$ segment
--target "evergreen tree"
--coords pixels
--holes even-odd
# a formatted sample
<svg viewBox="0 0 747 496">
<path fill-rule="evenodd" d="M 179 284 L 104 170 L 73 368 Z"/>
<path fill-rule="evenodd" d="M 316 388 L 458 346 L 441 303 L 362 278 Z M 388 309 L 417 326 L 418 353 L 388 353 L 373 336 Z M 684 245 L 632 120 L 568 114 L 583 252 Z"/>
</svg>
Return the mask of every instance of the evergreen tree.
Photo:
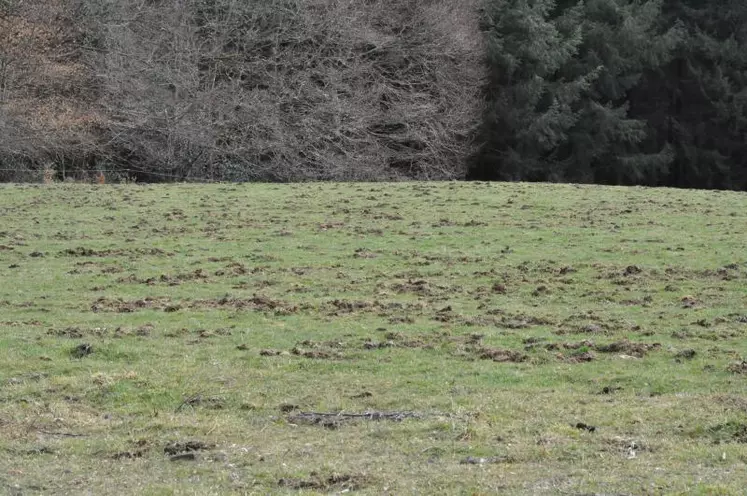
<svg viewBox="0 0 747 496">
<path fill-rule="evenodd" d="M 486 7 L 484 28 L 488 41 L 487 51 L 489 68 L 488 103 L 483 130 L 484 145 L 476 161 L 472 176 L 480 178 L 519 179 L 539 180 L 554 176 L 557 149 L 568 140 L 568 134 L 579 119 L 579 102 L 596 76 L 596 71 L 575 74 L 572 78 L 557 78 L 557 73 L 577 55 L 582 40 L 580 24 L 581 9 L 576 7 L 567 9 L 559 16 L 553 16 L 555 2 L 551 0 L 494 0 Z"/>
<path fill-rule="evenodd" d="M 649 144 L 655 147 L 667 142 L 675 152 L 674 164 L 669 173 L 660 179 L 659 184 L 686 187 L 726 188 L 747 189 L 747 144 L 744 139 L 747 132 L 747 3 L 735 0 L 666 0 L 660 22 L 664 29 L 676 22 L 682 23 L 687 31 L 678 46 L 676 57 L 659 72 L 651 73 L 632 100 L 634 113 L 648 120 L 656 132 L 651 135 Z"/>
<path fill-rule="evenodd" d="M 642 144 L 647 135 L 648 127 L 645 120 L 633 118 L 629 115 L 629 95 L 640 83 L 644 73 L 655 70 L 670 61 L 681 36 L 681 30 L 675 24 L 661 34 L 657 34 L 661 4 L 659 0 L 640 2 L 633 0 L 587 0 L 583 9 L 583 41 L 578 54 L 565 69 L 570 75 L 587 73 L 591 70 L 598 70 L 598 77 L 581 103 L 580 116 L 570 135 L 562 157 L 566 179 L 584 182 L 621 183 L 641 183 L 665 173 L 673 157 L 670 148 L 665 145 L 649 151 L 643 149 Z"/>
<path fill-rule="evenodd" d="M 647 135 L 646 121 L 629 117 L 628 95 L 636 87 L 645 71 L 652 70 L 669 61 L 679 38 L 679 29 L 673 28 L 657 35 L 661 1 L 639 2 L 635 0 L 589 0 L 585 3 L 544 0 L 496 0 L 489 3 L 487 28 L 489 61 L 491 76 L 488 97 L 489 103 L 483 137 L 485 145 L 477 160 L 472 176 L 482 178 L 629 183 L 643 180 L 665 169 L 672 157 L 667 146 L 643 154 L 640 148 Z"/>
</svg>

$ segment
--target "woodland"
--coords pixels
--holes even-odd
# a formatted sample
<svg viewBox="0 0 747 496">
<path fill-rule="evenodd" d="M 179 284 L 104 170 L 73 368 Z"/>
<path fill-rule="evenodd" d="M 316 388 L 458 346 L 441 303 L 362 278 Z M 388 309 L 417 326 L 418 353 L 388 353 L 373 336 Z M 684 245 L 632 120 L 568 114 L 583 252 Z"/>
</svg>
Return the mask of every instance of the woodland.
<svg viewBox="0 0 747 496">
<path fill-rule="evenodd" d="M 540 181 L 747 190 L 747 3 L 735 0 L 368 0 L 0 0 L 0 181 L 81 180 L 104 176 L 108 182 L 237 181 L 241 182 L 451 180 Z"/>
</svg>

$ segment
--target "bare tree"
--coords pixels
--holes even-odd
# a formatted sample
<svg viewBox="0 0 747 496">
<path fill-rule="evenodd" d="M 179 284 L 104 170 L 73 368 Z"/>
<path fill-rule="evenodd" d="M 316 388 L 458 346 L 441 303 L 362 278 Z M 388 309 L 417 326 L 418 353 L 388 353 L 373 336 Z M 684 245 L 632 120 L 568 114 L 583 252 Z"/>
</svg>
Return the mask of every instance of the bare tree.
<svg viewBox="0 0 747 496">
<path fill-rule="evenodd" d="M 51 2 L 30 2 L 14 17 L 49 33 L 45 39 L 31 37 L 33 54 L 43 46 L 54 46 L 55 58 L 45 55 L 24 69 L 0 50 L 0 88 L 9 103 L 1 104 L 0 119 L 15 119 L 29 130 L 33 160 L 53 160 L 79 169 L 106 168 L 136 169 L 143 180 L 206 178 L 237 180 L 394 180 L 408 178 L 438 179 L 462 177 L 473 134 L 481 114 L 479 90 L 483 76 L 481 39 L 477 23 L 477 0 L 369 0 L 365 2 L 334 0 L 93 0 L 55 0 Z M 0 154 L 10 150 L 7 138 L 0 143 Z"/>
</svg>

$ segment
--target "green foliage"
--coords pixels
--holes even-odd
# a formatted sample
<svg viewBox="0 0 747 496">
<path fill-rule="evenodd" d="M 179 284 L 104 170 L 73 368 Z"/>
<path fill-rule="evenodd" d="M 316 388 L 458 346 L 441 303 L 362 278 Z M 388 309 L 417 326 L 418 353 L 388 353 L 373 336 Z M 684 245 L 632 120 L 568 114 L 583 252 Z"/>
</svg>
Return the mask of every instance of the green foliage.
<svg viewBox="0 0 747 496">
<path fill-rule="evenodd" d="M 686 35 L 678 46 L 676 58 L 646 83 L 653 89 L 665 88 L 667 105 L 659 105 L 648 117 L 657 127 L 659 141 L 665 140 L 674 147 L 676 154 L 676 166 L 666 180 L 670 183 L 683 186 L 747 188 L 747 145 L 744 140 L 747 123 L 747 12 L 744 2 L 727 1 L 680 0 L 668 2 L 661 23 L 668 24 L 678 20 L 686 27 Z"/>
<path fill-rule="evenodd" d="M 589 0 L 585 2 L 538 0 L 488 0 L 485 25 L 491 69 L 482 151 L 477 156 L 472 175 L 478 178 L 561 180 L 623 184 L 662 184 L 731 188 L 747 188 L 747 149 L 743 137 L 747 131 L 747 10 L 744 2 L 678 1 Z"/>
<path fill-rule="evenodd" d="M 574 75 L 572 79 L 557 78 L 556 74 L 577 54 L 582 41 L 579 24 L 580 8 L 567 9 L 562 16 L 551 18 L 554 2 L 550 0 L 532 2 L 525 0 L 500 0 L 492 3 L 486 13 L 485 27 L 488 38 L 487 54 L 490 67 L 489 107 L 486 114 L 484 128 L 490 139 L 489 145 L 483 149 L 484 161 L 498 161 L 501 165 L 501 177 L 516 179 L 527 177 L 546 175 L 552 166 L 555 152 L 568 138 L 568 133 L 578 121 L 578 103 L 596 76 L 596 71 L 588 71 Z"/>
</svg>

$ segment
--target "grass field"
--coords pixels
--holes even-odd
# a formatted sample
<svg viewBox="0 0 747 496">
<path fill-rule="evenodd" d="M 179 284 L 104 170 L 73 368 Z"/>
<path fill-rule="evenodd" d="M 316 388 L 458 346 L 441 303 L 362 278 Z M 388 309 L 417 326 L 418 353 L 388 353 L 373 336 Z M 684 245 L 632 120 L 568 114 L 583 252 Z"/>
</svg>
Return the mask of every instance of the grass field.
<svg viewBox="0 0 747 496">
<path fill-rule="evenodd" d="M 157 186 L 0 186 L 0 494 L 258 494 L 358 492 L 368 494 L 745 494 L 747 473 L 747 194 L 722 192 L 484 183 Z"/>
</svg>

